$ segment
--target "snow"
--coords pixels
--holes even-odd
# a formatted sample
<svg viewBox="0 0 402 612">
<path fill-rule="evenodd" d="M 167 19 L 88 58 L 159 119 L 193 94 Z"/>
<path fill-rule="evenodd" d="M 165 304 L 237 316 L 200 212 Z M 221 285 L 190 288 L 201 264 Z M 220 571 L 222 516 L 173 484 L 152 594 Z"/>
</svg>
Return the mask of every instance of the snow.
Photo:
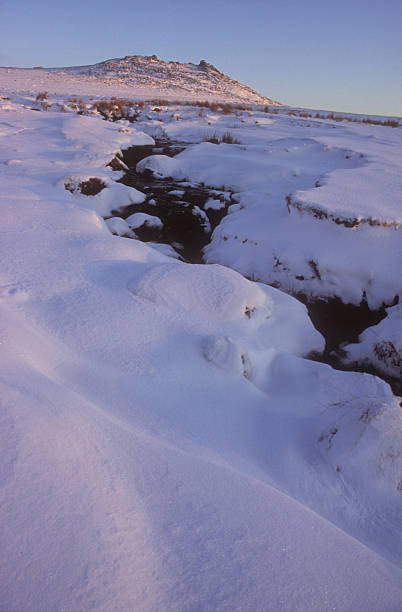
<svg viewBox="0 0 402 612">
<path fill-rule="evenodd" d="M 162 310 L 166 308 L 173 312 L 180 310 L 182 314 L 186 313 L 186 319 L 180 323 L 202 340 L 204 336 L 213 333 L 228 334 L 239 347 L 239 353 L 252 353 L 257 363 L 261 363 L 273 348 L 295 354 L 302 355 L 314 350 L 321 351 L 324 347 L 323 339 L 311 324 L 304 306 L 294 299 L 271 287 L 250 282 L 231 270 L 217 265 L 192 265 L 162 264 L 152 266 L 148 272 L 142 274 L 139 282 L 133 280 L 129 282 L 128 289 L 135 295 L 157 306 Z"/>
<path fill-rule="evenodd" d="M 181 259 L 181 257 L 179 253 L 169 244 L 150 242 L 146 243 L 154 249 L 155 249 L 159 251 L 165 255 L 174 259 Z"/>
<path fill-rule="evenodd" d="M 135 229 L 144 226 L 160 229 L 163 227 L 163 223 L 158 217 L 146 214 L 147 213 L 135 213 L 126 218 L 126 222 L 130 228 Z"/>
<path fill-rule="evenodd" d="M 119 217 L 111 217 L 105 220 L 105 222 L 112 234 L 119 236 L 126 236 L 135 237 L 135 235 L 132 231 L 127 221 Z"/>
<path fill-rule="evenodd" d="M 368 363 L 374 366 L 377 370 L 401 380 L 402 378 L 402 306 L 399 304 L 387 309 L 387 316 L 378 324 L 367 329 L 360 335 L 358 343 L 346 345 L 343 349 L 347 352 L 343 360 L 347 363 L 357 362 L 361 364 Z"/>
<path fill-rule="evenodd" d="M 215 210 L 219 210 L 225 207 L 225 203 L 220 200 L 215 199 L 211 198 L 213 199 L 210 199 L 205 203 L 204 208 L 206 210 L 210 209 Z"/>
<path fill-rule="evenodd" d="M 75 199 L 79 198 L 83 207 L 88 206 L 91 210 L 95 210 L 100 216 L 107 216 L 115 209 L 121 209 L 132 204 L 139 204 L 145 201 L 147 196 L 134 188 L 118 183 L 103 172 L 98 172 L 95 178 L 100 180 L 104 186 L 100 192 L 95 195 L 91 196 L 84 195 L 80 193 L 80 185 L 94 178 L 87 175 L 76 175 L 65 177 L 62 182 L 67 190 L 73 193 Z M 87 200 L 90 196 L 90 201 Z"/>
<path fill-rule="evenodd" d="M 211 230 L 211 225 L 208 218 L 207 214 L 199 207 L 195 205 L 194 205 L 192 209 L 192 215 L 197 217 L 201 219 L 202 221 L 202 225 L 205 232 L 210 232 Z"/>
<path fill-rule="evenodd" d="M 254 278 L 280 280 L 284 288 L 305 287 L 315 295 L 334 294 L 357 299 L 365 286 L 373 303 L 400 289 L 399 228 L 364 224 L 351 228 L 297 209 L 287 210 L 285 194 L 319 192 L 314 182 L 349 181 L 390 153 L 388 204 L 377 217 L 398 220 L 390 198 L 397 181 L 399 131 L 375 126 L 327 126 L 323 120 L 311 126 L 284 115 L 266 122 L 258 111 L 240 116 L 215 114 L 216 130 L 240 132 L 242 145 L 199 143 L 207 126 L 197 110 L 182 107 L 183 120 L 163 123 L 165 132 L 192 144 L 174 159 L 158 155 L 139 162 L 160 175 L 210 183 L 220 193 L 235 190 L 236 203 L 215 231 L 206 256 L 219 262 L 194 266 L 172 258 L 172 247 L 125 238 L 133 223 L 109 214 L 129 202 L 142 202 L 145 194 L 116 182 L 122 175 L 106 166 L 123 147 L 152 143 L 146 118 L 122 132 L 120 123 L 53 111 L 31 111 L 23 95 L 10 94 L 11 100 L 0 101 L 1 261 L 0 308 L 1 375 L 0 472 L 0 608 L 8 611 L 245 610 L 356 611 L 399 610 L 402 597 L 401 523 L 400 506 L 402 484 L 401 407 L 388 385 L 375 376 L 339 371 L 305 357 L 322 352 L 325 344 L 299 301 L 267 284 L 246 279 L 235 268 Z M 385 340 L 398 343 L 400 308 L 395 305 L 379 328 Z M 78 186 L 95 177 L 106 186 L 95 195 L 84 195 Z M 295 272 L 318 276 L 310 260 L 316 261 L 321 278 L 295 282 Z M 372 331 L 361 335 L 362 352 L 369 353 Z M 377 193 L 387 188 L 386 177 L 375 173 Z M 142 213 L 142 222 L 156 219 Z M 339 213 L 331 201 L 326 209 Z"/>
<path fill-rule="evenodd" d="M 180 167 L 176 159 L 169 157 L 169 156 L 157 154 L 145 158 L 139 162 L 136 167 L 136 172 L 140 174 L 149 171 L 157 178 L 175 177 L 180 179 Z"/>
</svg>

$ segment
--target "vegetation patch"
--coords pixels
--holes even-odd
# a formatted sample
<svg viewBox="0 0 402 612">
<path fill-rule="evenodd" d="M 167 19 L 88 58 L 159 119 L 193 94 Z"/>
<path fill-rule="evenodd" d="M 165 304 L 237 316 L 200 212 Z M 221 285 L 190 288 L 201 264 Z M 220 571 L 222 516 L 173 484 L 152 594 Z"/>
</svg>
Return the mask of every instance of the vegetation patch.
<svg viewBox="0 0 402 612">
<path fill-rule="evenodd" d="M 377 359 L 385 364 L 399 369 L 402 375 L 402 356 L 396 348 L 393 342 L 384 340 L 375 344 L 373 349 Z"/>
<path fill-rule="evenodd" d="M 83 194 L 83 195 L 92 196 L 96 195 L 106 187 L 106 183 L 101 179 L 97 177 L 92 177 L 84 181 L 80 182 L 78 184 L 72 181 L 65 182 L 65 188 L 72 193 L 76 193 L 77 191 Z"/>
<path fill-rule="evenodd" d="M 215 144 L 219 144 L 223 143 L 230 144 L 242 144 L 240 140 L 233 136 L 232 132 L 227 131 L 221 136 L 217 136 L 219 135 L 215 132 L 212 134 L 206 136 L 203 140 L 205 142 L 209 142 Z"/>
<path fill-rule="evenodd" d="M 338 225 L 342 225 L 347 228 L 356 228 L 362 224 L 367 224 L 371 226 L 377 226 L 398 229 L 401 224 L 397 221 L 385 221 L 370 217 L 366 218 L 358 217 L 343 217 L 332 214 L 317 206 L 302 203 L 293 199 L 291 194 L 286 196 L 286 204 L 288 212 L 290 213 L 292 208 L 299 211 L 301 213 L 305 212 L 320 220 L 325 219 L 329 220 Z"/>
<path fill-rule="evenodd" d="M 339 114 L 332 113 L 323 114 L 318 112 L 313 115 L 312 113 L 305 111 L 292 110 L 287 113 L 289 116 L 293 116 L 307 118 L 326 119 L 338 122 L 344 122 L 342 121 L 357 123 L 376 125 L 391 127 L 396 128 L 401 127 L 402 124 L 397 119 L 384 119 L 384 120 L 367 117 L 362 118 Z"/>
</svg>

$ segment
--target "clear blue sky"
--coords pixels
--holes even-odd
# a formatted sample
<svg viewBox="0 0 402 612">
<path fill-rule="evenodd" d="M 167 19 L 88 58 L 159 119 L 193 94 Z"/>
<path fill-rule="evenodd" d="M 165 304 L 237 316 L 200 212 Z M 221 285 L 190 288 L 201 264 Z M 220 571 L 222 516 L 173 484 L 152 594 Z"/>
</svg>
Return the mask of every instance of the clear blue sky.
<svg viewBox="0 0 402 612">
<path fill-rule="evenodd" d="M 304 0 L 206 0 L 194 2 L 190 0 L 116 0 L 0 0 L 0 65 L 31 67 L 35 65 L 60 66 L 88 64 L 129 54 L 149 55 L 157 54 L 160 59 L 198 62 L 202 59 L 214 64 L 223 72 L 264 94 L 287 104 L 342 111 L 402 115 L 402 0 Z"/>
</svg>

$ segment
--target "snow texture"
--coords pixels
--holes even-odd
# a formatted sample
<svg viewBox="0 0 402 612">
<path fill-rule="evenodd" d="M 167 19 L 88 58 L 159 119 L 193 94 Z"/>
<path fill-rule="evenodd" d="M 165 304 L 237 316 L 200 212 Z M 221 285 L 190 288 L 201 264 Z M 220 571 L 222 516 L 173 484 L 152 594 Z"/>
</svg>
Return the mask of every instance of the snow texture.
<svg viewBox="0 0 402 612">
<path fill-rule="evenodd" d="M 132 230 L 144 226 L 151 227 L 159 229 L 163 227 L 163 223 L 158 217 L 139 212 L 131 215 L 127 217 L 126 222 Z"/>
<path fill-rule="evenodd" d="M 106 218 L 105 222 L 112 234 L 119 236 L 135 237 L 135 233 L 131 229 L 131 228 L 127 221 L 119 217 L 111 217 L 107 219 Z"/>
<path fill-rule="evenodd" d="M 151 172 L 156 178 L 160 178 L 173 177 L 180 178 L 180 166 L 177 160 L 165 155 L 154 155 L 145 158 L 138 163 L 136 167 L 136 172 L 141 174 L 147 171 Z"/>
</svg>

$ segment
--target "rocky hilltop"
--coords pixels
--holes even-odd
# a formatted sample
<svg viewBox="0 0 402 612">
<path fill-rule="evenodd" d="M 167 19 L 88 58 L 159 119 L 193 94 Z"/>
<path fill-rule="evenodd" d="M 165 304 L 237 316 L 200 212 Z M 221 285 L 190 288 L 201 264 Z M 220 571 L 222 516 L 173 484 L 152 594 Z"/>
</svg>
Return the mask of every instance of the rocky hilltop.
<svg viewBox="0 0 402 612">
<path fill-rule="evenodd" d="M 92 82 L 110 86 L 121 86 L 138 90 L 155 90 L 170 97 L 179 96 L 186 98 L 224 100 L 257 104 L 280 105 L 275 101 L 260 94 L 249 87 L 240 83 L 219 71 L 216 67 L 202 59 L 198 64 L 171 61 L 167 62 L 160 59 L 155 55 L 150 56 L 128 55 L 126 57 L 107 60 L 93 65 L 57 68 L 47 68 L 39 67 L 33 70 L 50 73 L 54 77 L 59 75 L 84 77 Z"/>
</svg>

